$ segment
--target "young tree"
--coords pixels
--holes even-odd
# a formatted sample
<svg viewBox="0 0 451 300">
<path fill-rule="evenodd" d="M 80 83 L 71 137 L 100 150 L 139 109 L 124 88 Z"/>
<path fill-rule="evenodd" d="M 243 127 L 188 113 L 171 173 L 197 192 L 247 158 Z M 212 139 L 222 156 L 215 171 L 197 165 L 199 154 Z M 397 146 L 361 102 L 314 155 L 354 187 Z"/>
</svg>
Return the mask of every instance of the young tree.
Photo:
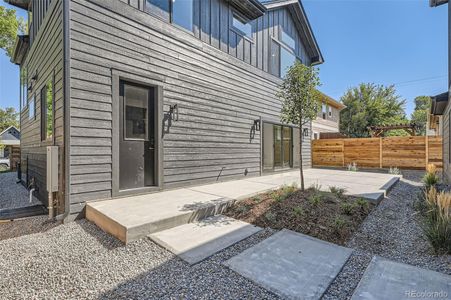
<svg viewBox="0 0 451 300">
<path fill-rule="evenodd" d="M 3 6 L 0 6 L 0 48 L 4 50 L 9 57 L 12 57 L 13 53 L 14 44 L 18 33 L 23 34 L 27 32 L 27 22 L 22 18 L 17 18 L 15 9 L 8 9 Z"/>
<path fill-rule="evenodd" d="M 306 125 L 311 123 L 317 116 L 320 105 L 319 104 L 319 93 L 316 89 L 320 84 L 318 69 L 306 66 L 297 60 L 294 65 L 290 67 L 278 91 L 277 96 L 282 102 L 281 120 L 285 123 L 290 123 L 298 125 L 300 128 L 299 132 L 300 136 L 300 168 L 301 190 L 305 190 L 304 182 L 302 149 L 303 139 L 302 128 Z"/>
<path fill-rule="evenodd" d="M 15 127 L 19 128 L 19 124 L 18 119 L 19 113 L 15 111 L 16 110 L 12 107 L 8 107 L 4 109 L 0 108 L 0 132 L 1 132 L 11 126 L 15 126 Z"/>
<path fill-rule="evenodd" d="M 426 129 L 428 116 L 431 104 L 431 98 L 427 96 L 419 96 L 414 99 L 415 104 L 415 107 L 413 112 L 411 116 L 411 121 L 417 125 L 419 135 L 425 135 L 426 133 Z"/>
<path fill-rule="evenodd" d="M 375 126 L 403 124 L 408 122 L 404 112 L 405 101 L 396 94 L 396 90 L 394 86 L 389 86 L 377 85 L 370 83 L 363 83 L 356 87 L 351 88 L 341 97 L 341 101 L 346 107 L 340 114 L 340 132 L 351 137 L 369 137 L 368 126 Z M 407 134 L 403 131 L 396 131 L 389 134 L 394 135 L 400 135 Z"/>
</svg>

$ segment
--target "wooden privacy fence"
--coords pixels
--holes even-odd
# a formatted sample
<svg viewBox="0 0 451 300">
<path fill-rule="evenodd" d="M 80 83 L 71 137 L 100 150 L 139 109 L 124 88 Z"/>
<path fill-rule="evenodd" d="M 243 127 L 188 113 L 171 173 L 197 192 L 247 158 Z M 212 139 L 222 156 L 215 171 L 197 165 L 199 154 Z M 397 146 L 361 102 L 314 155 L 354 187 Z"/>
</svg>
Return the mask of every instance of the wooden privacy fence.
<svg viewBox="0 0 451 300">
<path fill-rule="evenodd" d="M 360 138 L 354 138 L 315 140 L 312 141 L 312 160 L 313 166 L 323 166 L 344 167 L 352 163 L 356 163 L 358 167 L 383 168 L 395 167 L 407 169 L 424 169 L 428 163 L 432 163 L 441 169 L 442 165 L 442 137 L 438 136 L 431 137 L 419 136 L 411 136 L 407 137 Z"/>
</svg>

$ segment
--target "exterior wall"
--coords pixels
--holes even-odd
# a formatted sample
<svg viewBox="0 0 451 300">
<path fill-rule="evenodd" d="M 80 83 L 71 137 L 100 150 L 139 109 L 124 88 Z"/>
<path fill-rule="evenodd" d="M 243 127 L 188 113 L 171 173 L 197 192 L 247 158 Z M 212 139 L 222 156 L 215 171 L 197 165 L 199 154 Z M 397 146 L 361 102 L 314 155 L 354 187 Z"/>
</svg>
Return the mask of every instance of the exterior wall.
<svg viewBox="0 0 451 300">
<path fill-rule="evenodd" d="M 332 111 L 332 115 L 330 117 L 328 113 L 327 112 L 324 120 L 323 115 L 323 114 L 321 110 L 320 111 L 317 118 L 312 123 L 312 133 L 313 131 L 312 138 L 314 138 L 314 133 L 318 134 L 318 138 L 319 137 L 319 133 L 324 132 L 339 132 L 340 113 L 339 109 L 330 105 L 328 105 L 328 109 Z"/>
<path fill-rule="evenodd" d="M 47 203 L 46 178 L 46 146 L 53 145 L 53 141 L 41 141 L 41 104 L 40 91 L 46 84 L 48 80 L 54 76 L 54 85 L 53 89 L 55 102 L 54 113 L 54 141 L 55 145 L 59 146 L 59 163 L 60 192 L 55 196 L 60 206 L 58 209 L 62 209 L 64 198 L 64 168 L 63 109 L 63 8 L 62 1 L 54 1 L 48 7 L 40 25 L 39 30 L 35 36 L 34 41 L 21 67 L 28 69 L 28 86 L 32 85 L 32 89 L 28 91 L 28 96 L 27 105 L 22 108 L 20 116 L 21 128 L 21 154 L 22 178 L 27 185 L 26 173 L 30 179 L 35 178 L 38 189 L 37 196 L 43 203 Z M 30 101 L 34 95 L 35 99 L 35 107 L 36 115 L 34 119 L 29 119 Z M 34 82 L 32 78 L 35 74 L 37 78 Z M 36 3 L 34 8 L 37 9 Z"/>
<path fill-rule="evenodd" d="M 163 89 L 163 109 L 167 117 L 170 104 L 178 104 L 180 117 L 169 127 L 166 119 L 163 141 L 164 188 L 216 181 L 219 174 L 222 180 L 247 176 L 261 175 L 261 131 L 253 130 L 254 120 L 262 119 L 279 121 L 281 104 L 274 95 L 281 80 L 266 72 L 269 59 L 267 55 L 270 35 L 276 32 L 265 20 L 271 16 L 262 17 L 262 30 L 257 33 L 257 42 L 250 48 L 255 49 L 255 55 L 249 56 L 223 41 L 230 38 L 230 33 L 211 21 L 219 19 L 213 16 L 204 19 L 210 21 L 200 32 L 194 35 L 139 10 L 139 1 L 72 0 L 70 4 L 70 65 L 71 139 L 70 190 L 71 214 L 82 212 L 85 201 L 112 197 L 112 169 L 114 165 L 112 143 L 113 114 L 112 73 L 118 71 L 158 83 Z M 212 0 L 211 13 L 226 13 L 227 4 Z M 306 139 L 303 146 L 306 151 L 305 165 L 310 166 L 310 140 Z M 247 45 L 238 43 L 240 49 L 247 49 Z M 287 13 L 278 11 L 277 16 Z"/>
</svg>

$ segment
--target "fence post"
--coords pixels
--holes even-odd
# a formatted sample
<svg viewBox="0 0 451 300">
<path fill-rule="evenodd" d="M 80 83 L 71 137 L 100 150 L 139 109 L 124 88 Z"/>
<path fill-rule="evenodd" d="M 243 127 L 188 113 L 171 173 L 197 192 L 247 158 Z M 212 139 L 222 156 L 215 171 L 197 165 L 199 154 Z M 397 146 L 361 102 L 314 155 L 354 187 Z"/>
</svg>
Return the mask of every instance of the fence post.
<svg viewBox="0 0 451 300">
<path fill-rule="evenodd" d="M 345 153 L 344 140 L 340 141 L 342 142 L 342 166 L 345 167 Z"/>
<path fill-rule="evenodd" d="M 425 135 L 425 151 L 426 159 L 425 157 L 426 165 L 426 169 L 427 167 L 427 166 L 429 162 L 429 144 L 428 146 L 429 141 L 427 140 L 429 140 L 427 135 Z"/>
<path fill-rule="evenodd" d="M 380 150 L 380 158 L 379 156 L 380 162 L 380 167 L 382 170 L 383 166 L 383 157 L 382 150 L 383 152 L 382 141 L 382 137 L 380 137 L 380 148 L 379 146 Z"/>
</svg>

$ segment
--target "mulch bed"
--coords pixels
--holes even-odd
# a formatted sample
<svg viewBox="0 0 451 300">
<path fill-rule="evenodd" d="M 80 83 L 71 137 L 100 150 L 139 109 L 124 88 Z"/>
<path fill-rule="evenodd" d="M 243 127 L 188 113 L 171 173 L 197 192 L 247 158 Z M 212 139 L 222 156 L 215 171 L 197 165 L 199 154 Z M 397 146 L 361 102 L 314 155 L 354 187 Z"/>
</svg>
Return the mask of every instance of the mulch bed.
<svg viewBox="0 0 451 300">
<path fill-rule="evenodd" d="M 311 188 L 303 192 L 291 187 L 285 187 L 279 190 L 258 195 L 254 197 L 237 202 L 226 212 L 226 215 L 264 228 L 268 227 L 275 229 L 288 229 L 341 245 L 345 245 L 355 231 L 374 207 L 375 205 L 364 199 L 344 195 L 340 194 L 344 191 L 339 191 L 334 193 L 321 191 Z"/>
</svg>

